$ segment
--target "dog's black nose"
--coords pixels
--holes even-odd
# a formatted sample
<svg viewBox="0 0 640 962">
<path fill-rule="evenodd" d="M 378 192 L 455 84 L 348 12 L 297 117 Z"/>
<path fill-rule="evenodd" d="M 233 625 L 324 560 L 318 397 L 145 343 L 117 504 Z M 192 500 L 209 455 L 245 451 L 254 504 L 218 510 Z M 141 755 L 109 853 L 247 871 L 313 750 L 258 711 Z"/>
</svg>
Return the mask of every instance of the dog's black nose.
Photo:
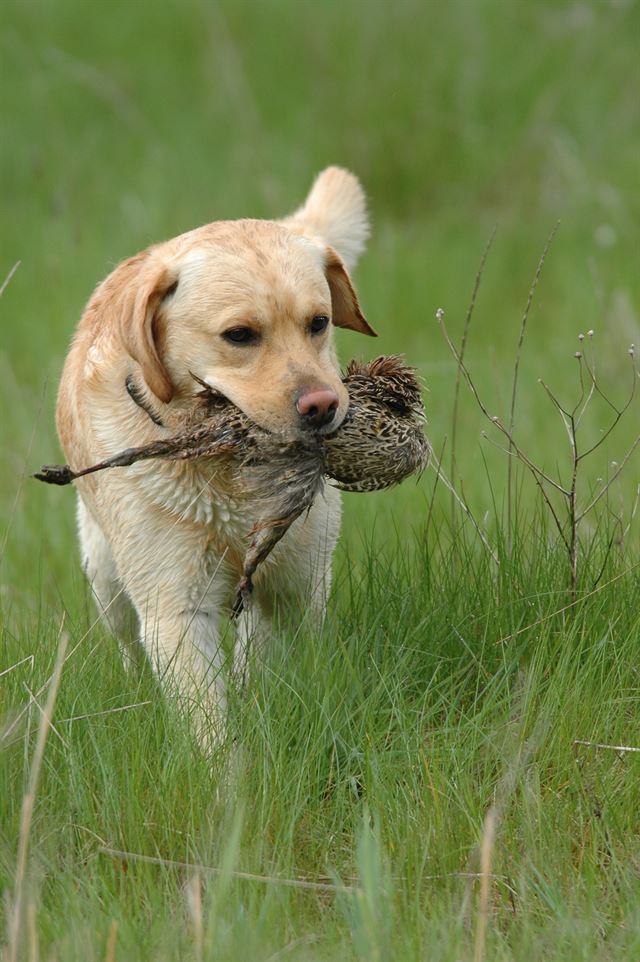
<svg viewBox="0 0 640 962">
<path fill-rule="evenodd" d="M 336 392 L 330 389 L 317 389 L 305 393 L 296 401 L 296 408 L 304 423 L 313 428 L 318 429 L 327 425 L 333 420 L 339 405 L 339 400 Z"/>
</svg>

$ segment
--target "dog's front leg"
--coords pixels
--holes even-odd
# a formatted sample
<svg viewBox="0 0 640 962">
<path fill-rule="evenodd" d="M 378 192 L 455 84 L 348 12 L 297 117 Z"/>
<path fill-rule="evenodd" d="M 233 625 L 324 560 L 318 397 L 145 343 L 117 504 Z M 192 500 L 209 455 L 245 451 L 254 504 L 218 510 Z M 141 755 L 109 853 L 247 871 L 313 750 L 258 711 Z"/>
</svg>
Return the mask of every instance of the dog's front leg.
<svg viewBox="0 0 640 962">
<path fill-rule="evenodd" d="M 166 532 L 142 516 L 136 525 L 126 526 L 127 538 L 115 551 L 121 577 L 138 614 L 140 629 L 140 641 L 162 685 L 176 696 L 182 708 L 195 722 L 200 740 L 209 746 L 219 741 L 224 731 L 225 708 L 224 658 L 219 635 L 220 613 L 223 598 L 228 601 L 231 590 L 224 552 L 210 549 L 206 540 L 191 526 Z M 130 550 L 143 533 L 145 542 L 144 557 Z"/>
<path fill-rule="evenodd" d="M 262 593 L 258 591 L 252 600 L 248 609 L 241 612 L 237 620 L 237 627 L 233 666 L 235 679 L 239 684 L 244 684 L 248 677 L 251 660 L 261 661 L 272 635 L 272 613 L 261 597 Z"/>
<path fill-rule="evenodd" d="M 179 600 L 165 598 L 155 606 L 148 602 L 143 613 L 138 609 L 141 622 L 141 641 L 163 686 L 176 695 L 181 707 L 195 722 L 200 740 L 209 745 L 219 741 L 224 731 L 225 705 L 224 659 L 220 648 L 218 626 L 218 612 L 214 609 L 181 605 Z"/>
</svg>

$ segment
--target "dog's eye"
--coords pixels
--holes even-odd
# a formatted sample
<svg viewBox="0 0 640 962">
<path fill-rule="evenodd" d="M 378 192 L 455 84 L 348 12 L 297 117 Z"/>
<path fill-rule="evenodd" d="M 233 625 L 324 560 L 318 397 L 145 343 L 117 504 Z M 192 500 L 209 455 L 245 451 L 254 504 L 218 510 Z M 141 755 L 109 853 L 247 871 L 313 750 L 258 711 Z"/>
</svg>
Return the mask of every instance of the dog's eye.
<svg viewBox="0 0 640 962">
<path fill-rule="evenodd" d="M 316 335 L 325 331 L 329 323 L 329 317 L 326 315 L 317 315 L 312 320 L 310 324 L 310 330 L 312 334 Z"/>
<path fill-rule="evenodd" d="M 259 334 L 251 328 L 247 327 L 236 327 L 223 332 L 221 336 L 227 341 L 234 344 L 240 344 L 244 345 L 257 343 L 259 339 Z"/>
</svg>

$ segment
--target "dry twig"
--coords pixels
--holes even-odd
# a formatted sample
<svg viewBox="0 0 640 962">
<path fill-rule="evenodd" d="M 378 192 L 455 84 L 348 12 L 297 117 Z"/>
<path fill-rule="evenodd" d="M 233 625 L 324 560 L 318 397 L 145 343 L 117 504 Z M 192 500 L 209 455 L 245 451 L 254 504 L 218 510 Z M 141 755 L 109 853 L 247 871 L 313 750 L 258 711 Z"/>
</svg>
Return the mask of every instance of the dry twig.
<svg viewBox="0 0 640 962">
<path fill-rule="evenodd" d="M 328 892 L 360 892 L 360 886 L 350 886 L 298 879 L 283 878 L 275 876 L 268 876 L 234 870 L 227 872 L 231 877 L 243 880 L 303 889 Z M 116 858 L 201 873 L 205 875 L 219 875 L 226 871 L 217 867 L 208 866 L 196 863 L 167 859 L 100 846 L 97 850 L 102 854 Z"/>
<path fill-rule="evenodd" d="M 621 753 L 640 753 L 640 747 L 636 747 L 598 743 L 580 739 L 574 739 L 573 745 L 580 745 L 597 749 L 612 750 Z"/>
</svg>

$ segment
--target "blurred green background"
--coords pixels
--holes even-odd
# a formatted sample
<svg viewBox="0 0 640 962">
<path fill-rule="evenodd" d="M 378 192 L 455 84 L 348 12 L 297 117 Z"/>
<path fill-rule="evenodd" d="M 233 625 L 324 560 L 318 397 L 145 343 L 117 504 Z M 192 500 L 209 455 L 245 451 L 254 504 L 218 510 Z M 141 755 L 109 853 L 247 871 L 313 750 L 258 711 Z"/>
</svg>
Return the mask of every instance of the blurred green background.
<svg viewBox="0 0 640 962">
<path fill-rule="evenodd" d="M 22 262 L 0 301 L 0 399 L 3 409 L 1 476 L 2 590 L 6 609 L 65 594 L 80 578 L 74 558 L 72 493 L 47 489 L 25 479 L 36 466 L 60 459 L 53 423 L 56 386 L 68 342 L 92 287 L 121 259 L 152 243 L 216 218 L 281 216 L 300 203 L 316 171 L 333 162 L 357 172 L 369 196 L 374 235 L 355 276 L 366 315 L 381 335 L 376 344 L 340 331 L 341 357 L 404 351 L 426 379 L 431 438 L 439 451 L 450 434 L 455 367 L 434 321 L 435 308 L 444 308 L 450 330 L 459 338 L 480 256 L 494 225 L 498 231 L 483 280 L 468 348 L 468 360 L 492 410 L 506 414 L 521 314 L 540 253 L 556 221 L 561 221 L 533 306 L 521 374 L 517 418 L 518 435 L 534 454 L 552 465 L 566 456 L 566 441 L 536 381 L 540 376 L 570 398 L 577 333 L 595 328 L 601 374 L 617 399 L 626 385 L 629 341 L 640 342 L 638 260 L 640 130 L 638 49 L 640 12 L 635 2 L 476 2 L 322 2 L 275 0 L 264 2 L 26 2 L 3 1 L 1 17 L 2 216 L 0 275 Z M 458 457 L 465 495 L 482 516 L 504 489 L 505 456 L 478 440 L 485 425 L 464 391 Z M 434 478 L 383 495 L 348 499 L 345 539 L 354 542 L 384 514 L 402 531 L 419 521 Z M 629 472 L 629 491 L 638 475 L 636 459 Z M 622 451 L 624 433 L 607 457 Z"/>
</svg>

